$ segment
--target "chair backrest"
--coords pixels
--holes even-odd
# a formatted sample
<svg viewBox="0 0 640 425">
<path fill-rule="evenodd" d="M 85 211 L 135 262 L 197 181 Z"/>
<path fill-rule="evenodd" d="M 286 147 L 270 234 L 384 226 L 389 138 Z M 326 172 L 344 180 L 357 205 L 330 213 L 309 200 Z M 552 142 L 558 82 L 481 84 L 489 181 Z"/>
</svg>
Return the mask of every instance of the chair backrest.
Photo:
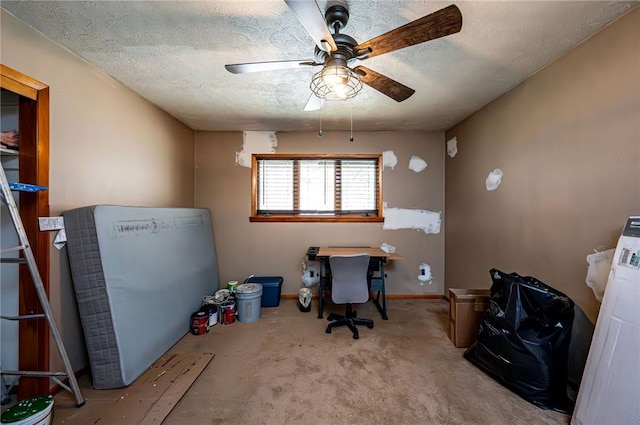
<svg viewBox="0 0 640 425">
<path fill-rule="evenodd" d="M 356 254 L 354 255 L 334 255 L 329 258 L 332 280 L 332 287 L 331 292 L 333 302 L 338 304 L 355 303 L 364 303 L 368 301 L 369 297 L 369 293 L 367 281 L 367 275 L 370 257 L 368 254 Z"/>
</svg>

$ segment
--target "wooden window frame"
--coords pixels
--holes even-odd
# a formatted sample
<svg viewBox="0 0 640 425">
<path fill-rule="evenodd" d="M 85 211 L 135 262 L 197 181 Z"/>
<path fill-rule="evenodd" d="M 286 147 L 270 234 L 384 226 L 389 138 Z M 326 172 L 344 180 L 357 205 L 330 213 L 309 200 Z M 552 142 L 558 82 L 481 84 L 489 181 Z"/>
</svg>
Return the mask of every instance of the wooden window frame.
<svg viewBox="0 0 640 425">
<path fill-rule="evenodd" d="M 0 63 L 0 87 L 19 95 L 19 180 L 24 183 L 49 187 L 49 139 L 50 115 L 49 86 Z M 25 231 L 29 240 L 46 293 L 49 294 L 50 233 L 39 231 L 38 217 L 49 217 L 49 191 L 39 191 L 34 193 L 22 192 L 19 198 L 19 210 Z M 19 369 L 31 371 L 49 371 L 50 353 L 49 327 L 45 319 L 23 320 L 19 322 Z M 38 314 L 43 310 L 26 264 L 19 266 L 19 315 Z M 22 400 L 33 396 L 50 393 L 49 378 L 41 377 L 22 376 L 18 386 L 18 399 Z"/>
<path fill-rule="evenodd" d="M 379 223 L 384 222 L 382 203 L 382 190 L 383 182 L 382 177 L 383 163 L 381 154 L 252 154 L 251 195 L 251 209 L 250 222 L 356 222 L 360 223 L 367 222 L 372 222 Z M 268 215 L 258 214 L 258 169 L 257 164 L 260 159 L 279 159 L 288 160 L 297 159 L 322 160 L 339 159 L 343 160 L 356 159 L 374 159 L 378 162 L 377 173 L 377 179 L 378 183 L 376 207 L 378 212 L 377 215 L 348 214 L 332 215 L 296 214 L 272 214 Z"/>
</svg>

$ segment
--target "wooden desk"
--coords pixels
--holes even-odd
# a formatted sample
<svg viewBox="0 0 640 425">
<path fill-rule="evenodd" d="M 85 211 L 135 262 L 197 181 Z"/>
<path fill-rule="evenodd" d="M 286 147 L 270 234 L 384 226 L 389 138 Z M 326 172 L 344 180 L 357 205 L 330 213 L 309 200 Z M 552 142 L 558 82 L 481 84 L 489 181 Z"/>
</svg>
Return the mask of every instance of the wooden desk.
<svg viewBox="0 0 640 425">
<path fill-rule="evenodd" d="M 403 257 L 395 253 L 391 254 L 386 252 L 379 248 L 363 247 L 320 247 L 316 255 L 316 259 L 320 261 L 320 277 L 318 313 L 318 318 L 323 318 L 323 295 L 325 287 L 325 281 L 322 270 L 323 266 L 327 269 L 329 257 L 333 255 L 345 255 L 368 254 L 371 260 L 378 263 L 380 276 L 372 278 L 372 289 L 373 291 L 377 291 L 377 294 L 373 301 L 381 315 L 383 320 L 388 320 L 386 305 L 385 280 L 384 265 L 391 260 L 401 260 Z M 373 283 L 377 284 L 375 288 Z"/>
<path fill-rule="evenodd" d="M 320 247 L 318 253 L 318 257 L 328 257 L 332 255 L 352 255 L 365 253 L 375 258 L 384 258 L 388 260 L 399 260 L 404 258 L 396 253 L 391 254 L 384 251 L 380 248 L 360 247 Z"/>
</svg>

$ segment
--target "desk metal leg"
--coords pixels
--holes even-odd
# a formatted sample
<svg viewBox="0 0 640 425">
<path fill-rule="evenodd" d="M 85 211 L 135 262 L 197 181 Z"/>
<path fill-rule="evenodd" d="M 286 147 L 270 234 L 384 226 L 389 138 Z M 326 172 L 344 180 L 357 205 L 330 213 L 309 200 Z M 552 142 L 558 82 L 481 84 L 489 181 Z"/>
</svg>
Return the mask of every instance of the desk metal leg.
<svg viewBox="0 0 640 425">
<path fill-rule="evenodd" d="M 374 303 L 381 315 L 383 320 L 388 320 L 386 305 L 385 279 L 384 264 L 384 258 L 380 262 L 380 273 L 381 289 L 382 290 L 378 291 L 376 299 L 374 299 Z M 382 307 L 380 304 L 380 295 L 382 292 Z"/>
<path fill-rule="evenodd" d="M 324 283 L 325 279 L 323 277 L 323 266 L 322 261 L 320 261 L 319 276 L 319 283 L 318 304 L 318 319 L 322 319 L 323 317 L 323 303 Z"/>
</svg>

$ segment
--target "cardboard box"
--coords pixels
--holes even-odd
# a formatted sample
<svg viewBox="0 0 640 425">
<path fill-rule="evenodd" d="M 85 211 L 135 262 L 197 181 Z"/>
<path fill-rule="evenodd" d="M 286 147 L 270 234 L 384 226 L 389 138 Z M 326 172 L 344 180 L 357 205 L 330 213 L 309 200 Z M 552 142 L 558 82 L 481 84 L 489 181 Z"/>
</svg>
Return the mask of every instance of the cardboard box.
<svg viewBox="0 0 640 425">
<path fill-rule="evenodd" d="M 450 338 L 456 347 L 461 348 L 466 348 L 471 346 L 475 342 L 484 311 L 488 310 L 489 304 L 489 289 L 449 289 L 450 315 Z"/>
</svg>

